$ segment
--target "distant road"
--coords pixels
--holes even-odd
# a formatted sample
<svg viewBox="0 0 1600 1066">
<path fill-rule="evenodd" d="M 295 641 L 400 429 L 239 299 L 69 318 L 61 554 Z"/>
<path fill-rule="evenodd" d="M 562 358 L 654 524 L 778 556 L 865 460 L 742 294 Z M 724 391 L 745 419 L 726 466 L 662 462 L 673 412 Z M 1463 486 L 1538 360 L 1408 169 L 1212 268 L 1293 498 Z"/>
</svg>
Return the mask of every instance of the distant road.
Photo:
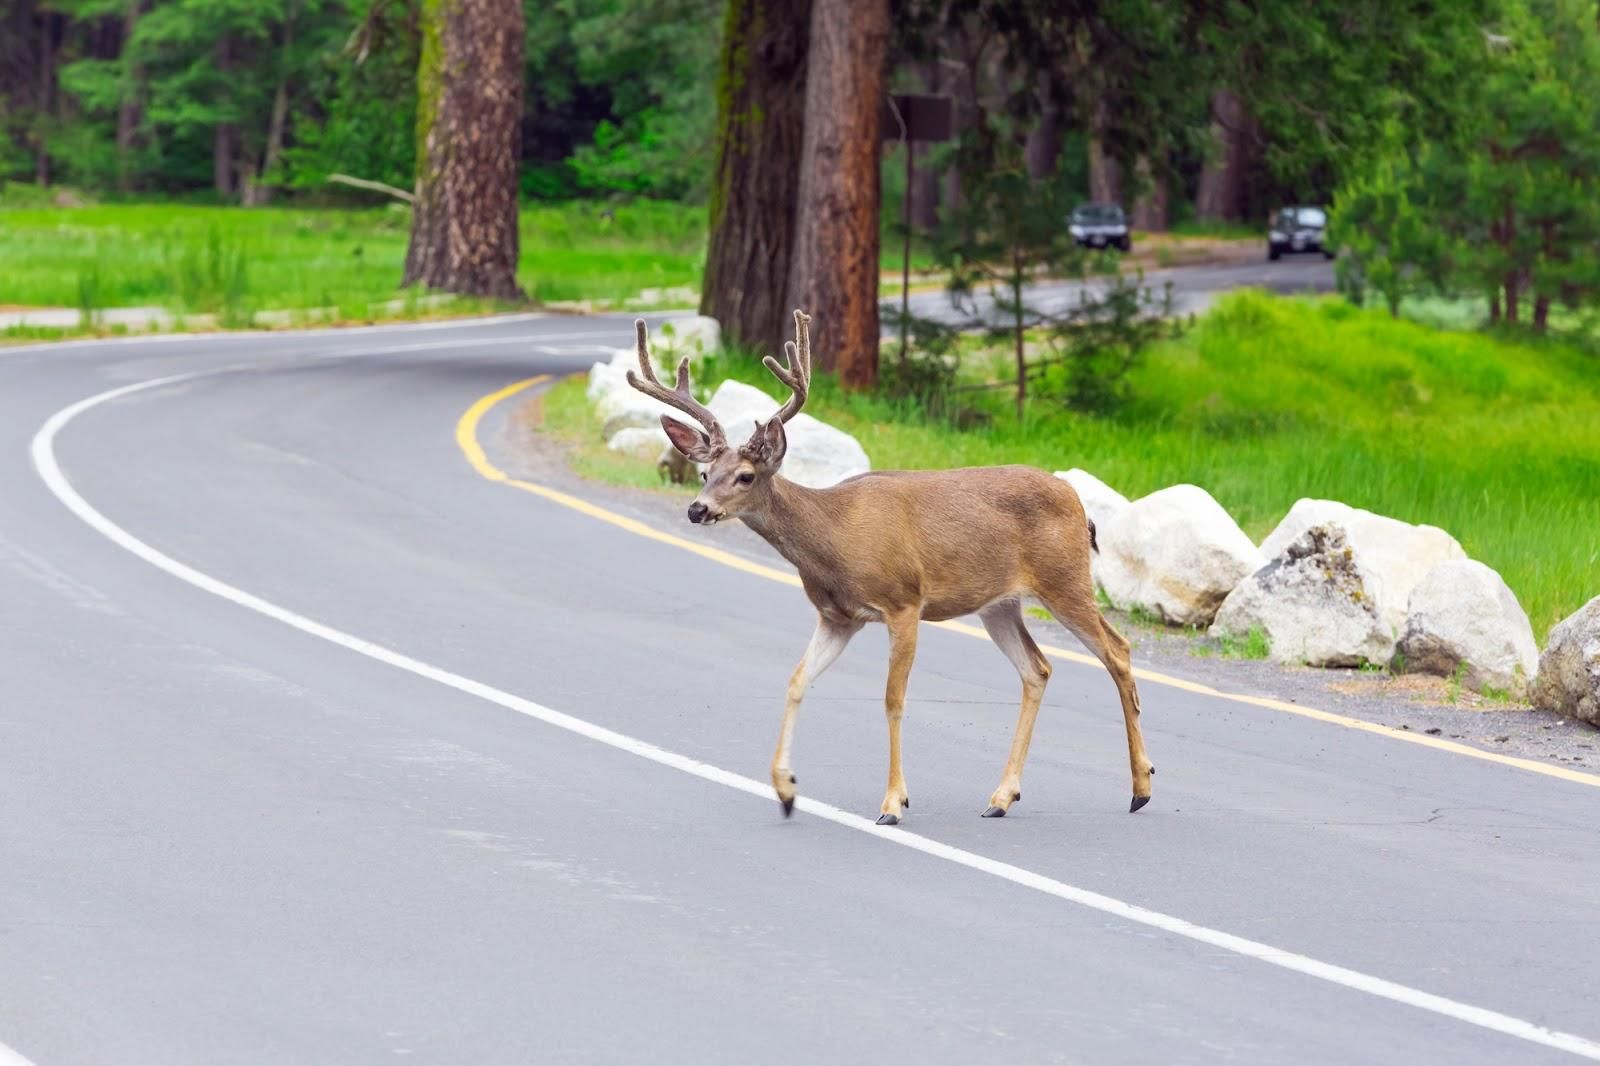
<svg viewBox="0 0 1600 1066">
<path fill-rule="evenodd" d="M 1146 284 L 1158 290 L 1166 281 L 1172 281 L 1175 308 L 1179 313 L 1202 312 L 1219 296 L 1231 290 L 1254 287 L 1281 294 L 1328 292 L 1335 290 L 1333 263 L 1319 255 L 1294 257 L 1271 262 L 1263 255 L 1259 261 L 1216 265 L 1185 267 L 1146 272 Z M 1043 310 L 1060 309 L 1076 301 L 1086 286 L 1076 283 L 1051 282 L 1028 287 L 1029 299 Z M 913 292 L 910 301 L 914 315 L 946 321 L 952 317 L 948 295 L 942 292 Z M 899 299 L 882 301 L 886 312 L 898 311 Z M 988 297 L 981 297 L 980 306 L 993 307 Z"/>
<path fill-rule="evenodd" d="M 910 688 L 904 758 L 915 806 L 900 829 L 873 827 L 884 775 L 884 632 L 870 628 L 813 689 L 800 716 L 795 762 L 803 805 L 786 821 L 764 785 L 787 679 L 814 618 L 800 591 L 755 571 L 786 565 L 741 528 L 689 528 L 678 505 L 581 484 L 514 445 L 528 428 L 513 416 L 533 391 L 486 399 L 531 376 L 571 374 L 631 339 L 631 316 L 548 316 L 334 332 L 90 342 L 0 351 L 0 1042 L 41 1066 L 347 1066 L 384 1063 L 563 1064 L 1259 1064 L 1559 1063 L 1599 1057 L 1600 779 L 1574 768 L 1538 773 L 1492 753 L 1453 751 L 1148 675 L 1140 683 L 1148 748 L 1159 770 L 1151 806 L 1129 815 L 1127 752 L 1113 688 L 1101 668 L 1059 656 L 1029 760 L 1024 801 L 1003 821 L 978 817 L 1003 765 L 1020 695 L 1015 672 L 985 640 L 924 626 Z M 1325 268 L 1299 263 L 1180 272 L 1195 298 L 1251 277 L 1285 285 Z M 494 467 L 574 495 L 539 495 L 493 478 Z M 682 540 L 738 554 L 746 569 L 684 550 Z"/>
</svg>

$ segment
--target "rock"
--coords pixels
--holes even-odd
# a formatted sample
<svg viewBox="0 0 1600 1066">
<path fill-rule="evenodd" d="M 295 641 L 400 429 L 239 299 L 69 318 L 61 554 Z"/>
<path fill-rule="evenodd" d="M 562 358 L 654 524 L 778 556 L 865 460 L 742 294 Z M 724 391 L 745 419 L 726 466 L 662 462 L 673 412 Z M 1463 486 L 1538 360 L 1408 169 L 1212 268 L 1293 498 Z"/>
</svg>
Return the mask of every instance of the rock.
<svg viewBox="0 0 1600 1066">
<path fill-rule="evenodd" d="M 721 330 L 718 320 L 707 316 L 697 315 L 668 320 L 651 333 L 651 350 L 659 361 L 670 364 L 674 369 L 681 358 L 688 356 L 693 364 L 698 363 L 704 356 L 717 353 L 721 347 Z"/>
<path fill-rule="evenodd" d="M 638 458 L 642 461 L 653 465 L 659 460 L 664 446 L 670 447 L 665 432 L 658 426 L 651 428 L 629 427 L 621 429 L 609 438 L 607 446 L 612 451 Z"/>
<path fill-rule="evenodd" d="M 609 418 L 603 423 L 601 431 L 602 438 L 609 442 L 622 430 L 631 429 L 656 429 L 662 440 L 666 440 L 665 433 L 660 427 L 659 414 L 639 408 L 624 411 Z"/>
<path fill-rule="evenodd" d="M 1274 661 L 1322 666 L 1358 666 L 1366 662 L 1385 664 L 1392 658 L 1394 638 L 1382 621 L 1369 590 L 1367 573 L 1341 527 L 1331 523 L 1312 526 L 1231 592 L 1224 601 L 1209 632 L 1213 635 L 1243 636 L 1259 626 L 1270 641 L 1270 656 Z"/>
<path fill-rule="evenodd" d="M 1108 597 L 1120 608 L 1142 607 L 1158 614 L 1166 623 L 1180 625 L 1209 625 L 1222 602 L 1237 585 L 1263 565 L 1266 560 L 1227 513 L 1206 491 L 1194 485 L 1176 485 L 1157 491 L 1130 503 L 1099 532 L 1101 562 L 1099 580 Z"/>
<path fill-rule="evenodd" d="M 788 447 L 782 468 L 783 476 L 798 484 L 816 488 L 826 487 L 871 469 L 870 461 L 860 443 L 850 435 L 803 412 L 785 425 Z M 760 389 L 729 378 L 718 387 L 707 404 L 722 425 L 732 447 L 737 447 L 749 439 L 758 422 L 769 420 L 778 411 L 779 403 Z"/>
<path fill-rule="evenodd" d="M 1477 692 L 1485 686 L 1520 694 L 1538 670 L 1538 651 L 1529 620 L 1508 586 L 1494 570 L 1475 560 L 1447 560 L 1434 567 L 1411 592 L 1405 630 L 1397 648 L 1407 671 L 1450 676 L 1464 665 L 1463 683 Z"/>
<path fill-rule="evenodd" d="M 1536 706 L 1600 726 L 1600 595 L 1551 629 L 1546 649 L 1539 660 L 1537 678 L 1532 688 L 1531 700 Z"/>
<path fill-rule="evenodd" d="M 1096 584 L 1103 587 L 1104 538 L 1109 524 L 1129 503 L 1128 499 L 1088 472 L 1075 468 L 1067 471 L 1058 471 L 1054 476 L 1068 482 L 1078 494 L 1089 520 L 1095 524 L 1097 541 L 1102 545 L 1102 551 L 1091 553 L 1091 575 Z"/>
<path fill-rule="evenodd" d="M 1277 558 L 1310 527 L 1332 523 L 1340 526 L 1368 576 L 1367 587 L 1376 600 L 1379 616 L 1394 638 L 1404 630 L 1411 590 L 1440 562 L 1467 558 L 1459 543 L 1446 531 L 1429 525 L 1414 525 L 1334 501 L 1300 498 L 1260 546 L 1263 556 Z"/>
<path fill-rule="evenodd" d="M 1089 519 L 1095 523 L 1097 530 L 1103 532 L 1114 517 L 1130 504 L 1127 498 L 1088 472 L 1077 468 L 1069 470 L 1056 472 L 1054 476 L 1070 483 L 1078 495 Z"/>
</svg>

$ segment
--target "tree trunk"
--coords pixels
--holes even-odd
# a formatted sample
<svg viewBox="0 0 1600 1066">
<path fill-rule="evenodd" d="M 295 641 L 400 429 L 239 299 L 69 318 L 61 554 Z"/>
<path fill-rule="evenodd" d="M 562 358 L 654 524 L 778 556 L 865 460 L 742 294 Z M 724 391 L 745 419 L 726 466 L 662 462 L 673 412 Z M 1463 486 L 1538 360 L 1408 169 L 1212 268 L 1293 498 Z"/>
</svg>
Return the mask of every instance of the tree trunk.
<svg viewBox="0 0 1600 1066">
<path fill-rule="evenodd" d="M 1549 311 L 1551 304 L 1551 297 L 1541 294 L 1536 297 L 1534 307 L 1533 326 L 1536 332 L 1543 333 L 1547 331 Z"/>
<path fill-rule="evenodd" d="M 1059 108 L 1047 98 L 1041 99 L 1041 112 L 1035 124 L 1028 134 L 1025 146 L 1025 159 L 1029 176 L 1036 180 L 1046 179 L 1054 175 L 1061 152 L 1063 140 Z"/>
<path fill-rule="evenodd" d="M 887 50 L 890 27 L 889 0 L 814 0 L 806 86 L 806 123 L 803 144 L 795 252 L 786 305 L 814 315 L 812 333 L 818 365 L 837 372 L 846 388 L 867 388 L 876 382 L 879 348 L 879 283 L 880 117 L 886 85 Z"/>
<path fill-rule="evenodd" d="M 223 199 L 232 198 L 236 190 L 235 157 L 237 153 L 237 128 L 233 122 L 219 122 L 214 126 L 213 152 L 214 188 Z M 216 68 L 226 77 L 232 70 L 232 43 L 229 35 L 225 34 L 218 39 L 216 47 Z"/>
<path fill-rule="evenodd" d="M 137 59 L 132 43 L 141 12 L 142 0 L 127 0 L 124 13 L 122 54 L 123 72 L 116 133 L 118 188 L 124 194 L 131 192 L 133 185 L 133 171 L 132 154 L 137 142 L 141 111 L 140 100 L 142 94 L 143 70 Z"/>
<path fill-rule="evenodd" d="M 1513 263 L 1505 272 L 1502 279 L 1505 296 L 1504 319 L 1507 324 L 1515 326 L 1519 321 L 1519 275 L 1512 260 L 1514 249 L 1516 224 L 1514 212 L 1509 193 L 1504 196 L 1500 235 L 1500 242 L 1508 263 Z"/>
<path fill-rule="evenodd" d="M 403 283 L 454 293 L 508 299 L 524 297 L 516 279 L 519 251 L 517 194 L 523 80 L 524 12 L 521 0 L 424 0 L 418 79 L 418 143 L 416 197 Z"/>
<path fill-rule="evenodd" d="M 51 163 L 44 129 L 54 117 L 56 102 L 56 75 L 57 31 L 63 16 L 42 10 L 39 17 L 41 21 L 37 127 L 35 133 L 35 182 L 42 187 L 49 186 L 52 177 Z"/>
<path fill-rule="evenodd" d="M 1164 170 L 1156 171 L 1152 166 L 1148 157 L 1140 157 L 1137 164 L 1143 190 L 1134 204 L 1130 221 L 1132 227 L 1148 232 L 1165 232 L 1168 227 L 1168 214 L 1169 210 L 1167 177 Z"/>
<path fill-rule="evenodd" d="M 280 66 L 263 157 L 259 167 L 248 179 L 244 192 L 245 206 L 259 206 L 270 202 L 275 189 L 262 181 L 275 169 L 281 157 L 285 141 L 288 110 L 288 83 L 295 28 L 296 4 L 292 2 L 285 6 L 283 38 L 280 54 Z"/>
<path fill-rule="evenodd" d="M 710 228 L 700 312 L 718 320 L 728 341 L 763 351 L 778 351 L 792 332 L 791 309 L 785 304 L 794 249 L 800 167 L 805 123 L 805 80 L 812 0 L 728 0 L 717 88 L 718 134 L 710 203 Z"/>
<path fill-rule="evenodd" d="M 1489 301 L 1490 305 L 1489 312 L 1489 322 L 1491 326 L 1499 325 L 1502 320 L 1502 313 L 1500 295 L 1497 288 L 1490 293 Z"/>
<path fill-rule="evenodd" d="M 1094 202 L 1105 203 L 1119 203 L 1122 197 L 1122 184 L 1120 167 L 1114 158 L 1106 152 L 1100 137 L 1090 137 L 1088 145 L 1089 199 Z"/>
<path fill-rule="evenodd" d="M 1211 101 L 1213 154 L 1208 157 L 1200 176 L 1196 199 L 1196 216 L 1203 221 L 1244 221 L 1247 217 L 1247 179 L 1250 160 L 1251 121 L 1242 100 L 1232 90 L 1220 89 L 1213 93 Z"/>
</svg>

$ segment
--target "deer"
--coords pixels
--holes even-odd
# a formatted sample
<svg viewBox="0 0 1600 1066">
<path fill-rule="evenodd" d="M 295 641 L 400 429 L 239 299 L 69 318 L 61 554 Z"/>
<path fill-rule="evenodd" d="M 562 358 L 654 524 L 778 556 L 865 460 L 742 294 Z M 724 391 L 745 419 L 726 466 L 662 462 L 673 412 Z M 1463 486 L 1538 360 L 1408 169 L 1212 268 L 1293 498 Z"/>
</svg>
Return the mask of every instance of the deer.
<svg viewBox="0 0 1600 1066">
<path fill-rule="evenodd" d="M 787 448 L 786 425 L 806 404 L 812 373 L 808 314 L 796 309 L 794 340 L 784 342 L 785 362 L 767 354 L 762 362 L 790 391 L 783 405 L 740 446 L 732 448 L 714 413 L 692 395 L 688 358 L 677 366 L 675 387 L 667 388 L 656 375 L 644 319 L 635 322 L 639 370 L 625 375 L 631 387 L 694 420 L 693 426 L 664 413 L 660 421 L 672 446 L 700 469 L 701 487 L 686 513 L 690 523 L 708 527 L 733 518 L 743 522 L 793 566 L 818 617 L 811 640 L 789 680 L 777 746 L 769 769 L 784 817 L 792 816 L 798 790 L 790 754 L 797 716 L 806 691 L 868 623 L 884 623 L 891 639 L 885 701 L 889 748 L 888 780 L 876 824 L 898 826 L 910 804 L 901 758 L 901 727 L 920 623 L 977 614 L 990 638 L 1017 670 L 1022 686 L 1020 714 L 1003 774 L 981 816 L 1001 818 L 1021 799 L 1022 773 L 1051 666 L 1028 632 L 1021 607 L 1025 595 L 1036 599 L 1102 663 L 1120 695 L 1132 775 L 1131 813 L 1149 803 L 1153 768 L 1145 750 L 1128 643 L 1098 609 L 1090 573 L 1091 552 L 1098 552 L 1097 533 L 1072 485 L 1038 468 L 1019 465 L 862 473 L 825 488 L 802 487 L 780 475 Z"/>
</svg>

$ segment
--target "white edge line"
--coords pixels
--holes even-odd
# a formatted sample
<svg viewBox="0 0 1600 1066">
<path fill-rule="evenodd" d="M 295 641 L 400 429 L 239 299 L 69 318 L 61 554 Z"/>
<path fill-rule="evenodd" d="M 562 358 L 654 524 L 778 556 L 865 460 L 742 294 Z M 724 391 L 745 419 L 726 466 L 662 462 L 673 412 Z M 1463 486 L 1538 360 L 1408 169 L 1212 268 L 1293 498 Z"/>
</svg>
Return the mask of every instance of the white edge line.
<svg viewBox="0 0 1600 1066">
<path fill-rule="evenodd" d="M 595 321 L 601 319 L 601 314 L 563 314 L 534 311 L 438 320 L 382 323 L 365 326 L 335 327 L 315 327 L 275 330 L 267 329 L 188 331 L 52 341 L 0 347 L 0 358 L 101 346 L 120 346 L 155 343 L 179 343 L 201 341 L 268 339 L 292 340 L 296 338 L 339 337 L 383 332 L 402 333 L 460 329 L 518 323 L 539 320 L 570 319 L 576 321 Z M 638 312 L 646 316 L 657 315 L 668 319 L 694 316 L 692 310 Z M 629 312 L 606 312 L 602 314 L 627 316 Z"/>
<path fill-rule="evenodd" d="M 771 802 L 770 785 L 575 717 L 411 657 L 298 614 L 224 582 L 165 555 L 106 518 L 74 489 L 57 462 L 53 445 L 59 432 L 81 413 L 130 394 L 228 371 L 212 370 L 148 380 L 102 392 L 57 411 L 38 430 L 30 444 L 31 461 L 49 491 L 80 520 L 124 550 L 188 584 L 305 633 L 422 678 L 638 757 Z M 1560 1031 L 1214 929 L 1072 885 L 1026 869 L 970 852 L 899 828 L 880 828 L 871 820 L 803 795 L 796 803 L 799 811 L 843 827 L 1123 920 L 1214 947 L 1339 986 L 1599 1062 L 1600 1042 Z"/>
<path fill-rule="evenodd" d="M 0 1066 L 33 1066 L 32 1062 L 18 1052 L 0 1042 Z"/>
</svg>

